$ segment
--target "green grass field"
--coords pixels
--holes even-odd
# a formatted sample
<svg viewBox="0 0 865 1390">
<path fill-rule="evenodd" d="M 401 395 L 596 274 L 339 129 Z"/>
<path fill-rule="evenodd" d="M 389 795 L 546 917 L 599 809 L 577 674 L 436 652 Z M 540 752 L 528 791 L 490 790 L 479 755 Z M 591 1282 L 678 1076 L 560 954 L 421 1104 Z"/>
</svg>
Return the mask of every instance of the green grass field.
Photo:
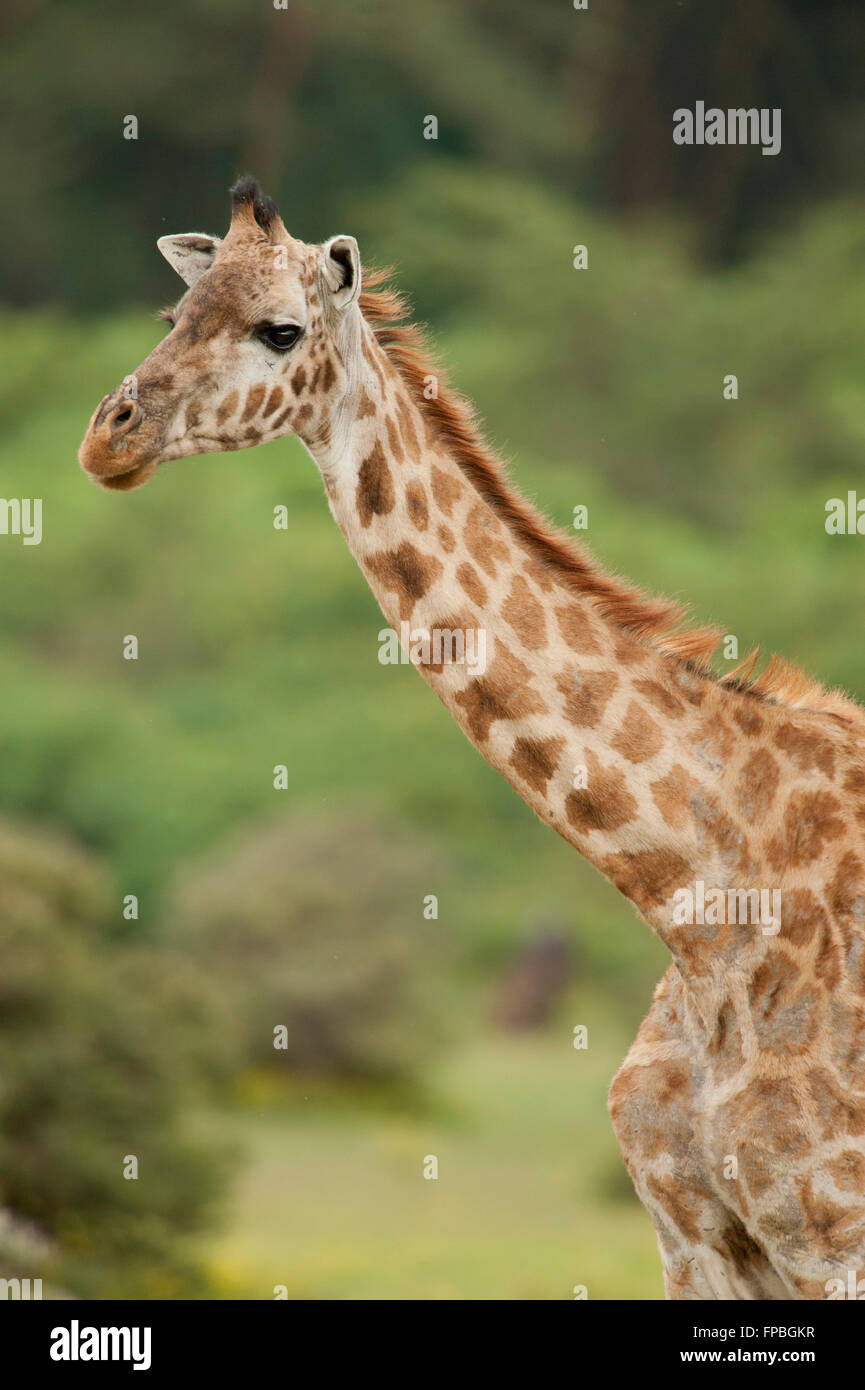
<svg viewBox="0 0 865 1390">
<path fill-rule="evenodd" d="M 246 1146 L 247 1158 L 228 1209 L 225 1232 L 210 1247 L 207 1268 L 226 1296 L 273 1298 L 273 1286 L 284 1285 L 290 1299 L 570 1299 L 575 1285 L 585 1284 L 589 1298 L 663 1298 L 660 1268 L 652 1225 L 633 1193 L 605 1113 L 605 1090 L 628 1042 L 613 1039 L 600 1020 L 590 1025 L 589 1050 L 574 1051 L 566 1025 L 555 1035 L 477 1039 L 432 1077 L 435 1104 L 424 1114 L 358 1104 L 311 1087 L 286 1094 L 267 1082 L 251 1085 L 244 1106 L 219 1117 L 230 1135 Z M 438 1180 L 422 1177 L 425 1156 L 438 1157 Z"/>
</svg>

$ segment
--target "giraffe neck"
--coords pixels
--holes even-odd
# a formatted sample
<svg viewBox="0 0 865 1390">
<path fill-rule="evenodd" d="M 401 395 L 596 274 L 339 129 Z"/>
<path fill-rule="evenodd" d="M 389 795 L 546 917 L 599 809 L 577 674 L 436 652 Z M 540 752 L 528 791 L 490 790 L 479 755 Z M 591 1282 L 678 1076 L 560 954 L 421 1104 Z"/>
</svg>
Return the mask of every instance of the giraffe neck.
<svg viewBox="0 0 865 1390">
<path fill-rule="evenodd" d="M 322 473 L 332 512 L 393 631 L 407 643 L 419 671 L 487 761 L 503 775 L 528 805 L 631 899 L 688 975 L 712 971 L 707 959 L 744 938 L 719 936 L 717 924 L 673 923 L 669 906 L 676 889 L 760 887 L 758 870 L 723 805 L 722 776 L 734 747 L 747 740 L 748 703 L 638 640 L 603 616 L 594 600 L 577 592 L 483 496 L 453 453 L 437 415 L 399 373 L 358 315 L 360 368 L 338 427 L 307 443 Z M 448 633 L 461 634 L 466 660 L 459 662 L 459 637 L 449 650 Z"/>
</svg>

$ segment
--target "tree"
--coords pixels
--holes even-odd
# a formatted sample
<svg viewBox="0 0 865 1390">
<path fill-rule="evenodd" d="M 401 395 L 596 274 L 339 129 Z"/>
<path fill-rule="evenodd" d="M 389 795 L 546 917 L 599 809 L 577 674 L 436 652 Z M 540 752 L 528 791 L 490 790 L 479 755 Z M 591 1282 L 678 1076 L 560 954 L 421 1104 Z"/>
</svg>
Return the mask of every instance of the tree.
<svg viewBox="0 0 865 1390">
<path fill-rule="evenodd" d="M 206 1225 L 226 1172 L 227 1152 L 191 1136 L 186 1115 L 193 1102 L 200 1107 L 220 1063 L 218 1016 L 205 988 L 155 947 L 141 948 L 108 941 L 108 923 L 116 911 L 103 868 L 77 845 L 31 827 L 26 829 L 0 822 L 0 953 L 0 1036 L 3 1061 L 0 1089 L 0 1205 L 13 1214 L 15 1228 L 37 1232 L 33 1270 L 12 1269 L 11 1274 L 50 1277 L 80 1296 L 191 1297 L 205 1287 L 188 1239 Z"/>
</svg>

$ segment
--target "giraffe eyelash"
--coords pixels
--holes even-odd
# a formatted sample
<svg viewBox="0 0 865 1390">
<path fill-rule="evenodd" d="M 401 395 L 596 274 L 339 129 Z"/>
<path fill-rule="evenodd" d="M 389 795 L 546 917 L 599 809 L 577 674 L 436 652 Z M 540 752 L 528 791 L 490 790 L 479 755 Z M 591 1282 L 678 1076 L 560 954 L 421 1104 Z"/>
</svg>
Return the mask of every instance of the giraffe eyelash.
<svg viewBox="0 0 865 1390">
<path fill-rule="evenodd" d="M 176 322 L 173 309 L 169 307 L 161 310 L 156 314 L 157 321 L 164 321 L 171 325 L 172 329 L 175 326 Z"/>
</svg>

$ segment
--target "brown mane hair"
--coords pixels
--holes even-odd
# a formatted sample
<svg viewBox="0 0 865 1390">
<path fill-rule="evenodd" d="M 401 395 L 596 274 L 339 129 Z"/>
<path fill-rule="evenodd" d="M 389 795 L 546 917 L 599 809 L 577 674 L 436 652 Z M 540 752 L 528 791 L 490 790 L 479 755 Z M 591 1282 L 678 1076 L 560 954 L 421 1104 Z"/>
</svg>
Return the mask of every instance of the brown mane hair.
<svg viewBox="0 0 865 1390">
<path fill-rule="evenodd" d="M 865 720 L 862 708 L 839 691 L 829 691 L 792 664 L 773 654 L 762 674 L 752 679 L 760 648 L 756 648 L 727 675 L 719 676 L 707 666 L 723 634 L 717 627 L 687 625 L 686 610 L 672 600 L 653 596 L 604 571 L 578 544 L 557 530 L 509 484 L 501 462 L 484 441 L 473 407 L 451 387 L 434 356 L 421 325 L 410 322 L 407 301 L 390 283 L 389 269 L 365 268 L 359 306 L 377 341 L 418 400 L 424 400 L 424 412 L 451 455 L 480 494 L 530 552 L 543 565 L 576 594 L 590 598 L 604 618 L 694 672 L 747 695 L 790 708 L 832 715 L 845 721 Z M 437 378 L 437 396 L 431 400 L 423 396 L 424 378 L 432 374 Z"/>
</svg>

